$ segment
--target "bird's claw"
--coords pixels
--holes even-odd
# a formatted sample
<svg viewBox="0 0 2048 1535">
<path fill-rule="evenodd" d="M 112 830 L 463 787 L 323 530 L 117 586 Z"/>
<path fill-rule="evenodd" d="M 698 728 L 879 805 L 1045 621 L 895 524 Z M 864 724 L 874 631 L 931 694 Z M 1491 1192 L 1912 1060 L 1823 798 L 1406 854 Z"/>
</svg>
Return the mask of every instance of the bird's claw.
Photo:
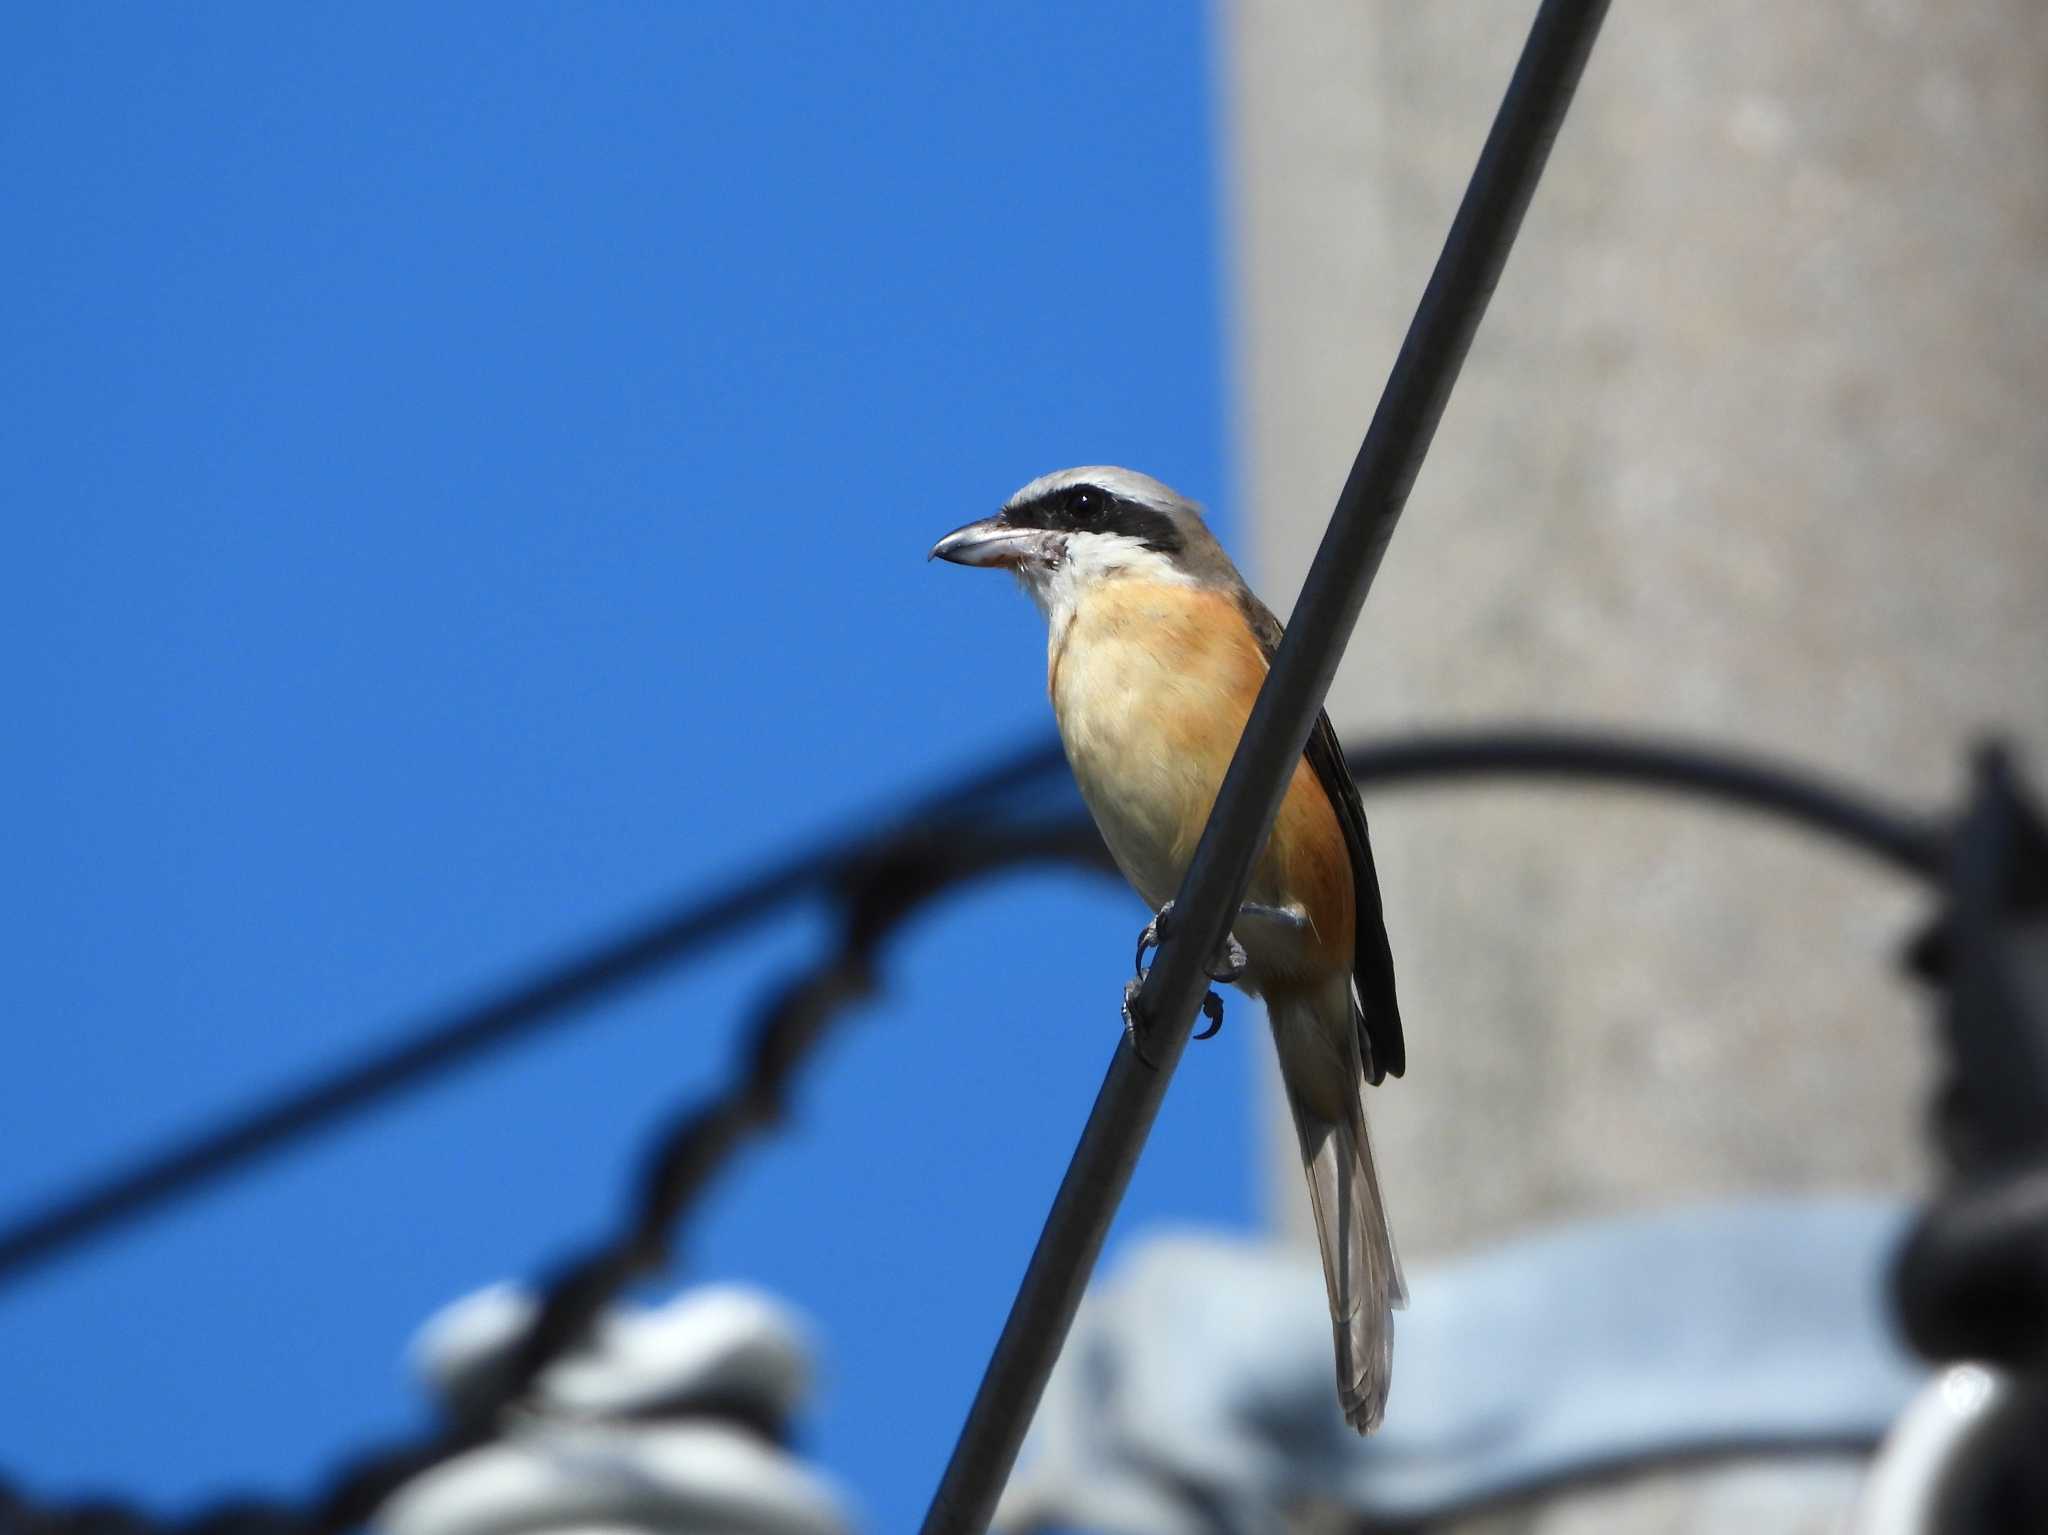
<svg viewBox="0 0 2048 1535">
<path fill-rule="evenodd" d="M 1151 918 L 1139 935 L 1134 963 L 1135 974 L 1142 980 L 1147 970 L 1145 960 L 1148 952 L 1157 949 L 1164 941 L 1167 924 L 1175 903 L 1170 899 Z"/>
<path fill-rule="evenodd" d="M 1121 1009 L 1126 1039 L 1141 1062 L 1153 1070 L 1158 1070 L 1157 1065 L 1146 1053 L 1143 1042 L 1143 1032 L 1139 1025 L 1136 1009 L 1136 1004 L 1142 985 L 1142 979 L 1132 979 L 1126 983 L 1123 993 Z"/>
<path fill-rule="evenodd" d="M 1227 984 L 1241 979 L 1248 966 L 1248 955 L 1233 932 L 1226 932 L 1220 955 L 1213 957 L 1206 972 L 1211 980 Z M 1170 900 L 1158 910 L 1139 935 L 1134 964 L 1135 974 L 1141 982 L 1147 972 L 1145 961 L 1148 952 L 1157 949 L 1165 941 L 1175 903 Z"/>
<path fill-rule="evenodd" d="M 1121 1010 L 1126 1038 L 1141 1062 L 1151 1069 L 1158 1070 L 1157 1064 L 1146 1052 L 1136 1009 L 1136 1003 L 1142 988 L 1142 980 L 1132 979 L 1126 983 L 1122 997 Z M 1191 1039 L 1204 1040 L 1215 1037 L 1222 1027 L 1224 1010 L 1222 999 L 1212 990 L 1205 993 L 1200 1009 L 1210 1026 L 1194 1033 Z"/>
<path fill-rule="evenodd" d="M 1210 979 L 1227 984 L 1241 979 L 1248 966 L 1248 955 L 1234 933 L 1226 933 L 1221 955 L 1213 959 L 1207 972 Z"/>
</svg>

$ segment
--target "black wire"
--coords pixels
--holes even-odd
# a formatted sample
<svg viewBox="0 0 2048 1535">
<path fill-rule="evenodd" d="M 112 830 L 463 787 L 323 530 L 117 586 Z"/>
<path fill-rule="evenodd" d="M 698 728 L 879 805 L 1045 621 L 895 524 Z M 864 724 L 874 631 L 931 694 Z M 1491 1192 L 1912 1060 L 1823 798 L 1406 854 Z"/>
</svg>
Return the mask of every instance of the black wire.
<svg viewBox="0 0 2048 1535">
<path fill-rule="evenodd" d="M 826 885 L 875 843 L 873 833 L 843 839 L 770 867 L 748 879 L 682 900 L 586 951 L 510 984 L 482 1000 L 402 1027 L 403 1042 L 323 1075 L 195 1136 L 138 1154 L 127 1166 L 11 1221 L 0 1235 L 0 1286 L 63 1253 L 358 1114 L 577 1015 L 590 1005 L 653 976 L 702 946 Z M 954 784 L 929 793 L 883 822 L 940 820 L 1053 776 L 1063 760 L 1055 743 L 1010 753 Z"/>
<path fill-rule="evenodd" d="M 873 848 L 874 840 L 842 836 L 821 849 L 741 879 L 723 897 L 699 897 L 487 1002 L 424 1025 L 412 1039 L 302 1087 L 184 1142 L 138 1157 L 132 1165 L 17 1220 L 0 1237 L 0 1285 L 119 1225 L 200 1191 L 208 1183 L 519 1040 L 789 902 L 806 897 Z M 1353 776 L 1365 785 L 1497 773 L 1609 780 L 1678 788 L 1790 817 L 1915 873 L 1938 870 L 1942 838 L 1939 827 L 1775 765 L 1676 743 L 1606 738 L 1568 729 L 1529 729 L 1412 737 L 1351 748 L 1346 756 Z M 929 794 L 903 820 L 911 825 L 957 817 L 1053 777 L 1062 760 L 1056 743 L 1009 754 L 951 787 Z"/>
<path fill-rule="evenodd" d="M 1174 902 L 1175 922 L 1131 1009 L 1144 1048 L 1125 1038 L 1114 1056 L 923 1523 L 923 1535 L 973 1535 L 987 1527 L 1179 1057 L 1208 988 L 1207 963 L 1224 939 L 1374 577 L 1533 193 L 1605 13 L 1606 0 L 1543 0 L 1461 202 Z"/>
<path fill-rule="evenodd" d="M 581 1344 L 604 1311 L 628 1284 L 666 1264 L 674 1227 L 749 1139 L 781 1121 L 793 1075 L 844 1010 L 874 994 L 879 947 L 924 905 L 948 889 L 1011 867 L 1049 860 L 1109 867 L 1092 827 L 1075 822 L 1049 828 L 972 834 L 941 821 L 907 829 L 851 861 L 835 881 L 841 932 L 835 951 L 783 987 L 760 1009 L 748 1031 L 744 1065 L 724 1092 L 670 1120 L 643 1161 L 638 1195 L 626 1221 L 611 1238 L 556 1268 L 523 1335 L 506 1349 L 503 1368 L 468 1392 L 462 1419 L 438 1434 L 373 1451 L 350 1462 L 306 1515 L 285 1507 L 258 1507 L 267 1531 L 337 1535 L 363 1525 L 392 1493 L 427 1469 L 491 1439 L 505 1410 L 521 1402 L 547 1367 Z M 184 1535 L 242 1535 L 240 1525 L 213 1517 L 190 1525 Z M 250 1506 L 236 1505 L 233 1519 L 248 1518 Z"/>
<path fill-rule="evenodd" d="M 56 1535 L 304 1535 L 358 1527 L 396 1489 L 429 1468 L 493 1438 L 504 1409 L 520 1400 L 547 1365 L 575 1347 L 622 1286 L 665 1261 L 674 1228 L 748 1140 L 779 1121 L 792 1076 L 836 1017 L 872 993 L 880 947 L 926 904 L 958 886 L 1012 868 L 1046 861 L 1108 869 L 1100 839 L 1084 815 L 1012 818 L 978 808 L 1033 782 L 1041 767 L 985 775 L 928 801 L 935 810 L 849 852 L 819 856 L 835 861 L 826 889 L 839 914 L 836 944 L 825 957 L 783 986 L 755 1013 L 741 1065 L 724 1091 L 668 1121 L 652 1142 L 628 1217 L 611 1239 L 558 1266 L 523 1337 L 508 1349 L 503 1367 L 466 1394 L 458 1421 L 422 1438 L 399 1441 L 354 1457 L 305 1505 L 236 1497 L 179 1525 L 117 1501 L 42 1510 L 0 1482 L 0 1531 Z M 1907 815 L 1768 761 L 1728 756 L 1681 743 L 1631 740 L 1560 730 L 1526 729 L 1415 737 L 1353 748 L 1346 759 L 1366 787 L 1510 776 L 1603 781 L 1708 797 L 1778 816 L 1871 853 L 1891 867 L 1934 878 L 1946 863 L 1945 841 L 1932 820 Z"/>
<path fill-rule="evenodd" d="M 1389 785 L 1416 780 L 1437 782 L 1461 777 L 1510 775 L 1607 782 L 1682 791 L 1784 818 L 1847 843 L 1910 875 L 1937 880 L 1945 871 L 1949 838 L 1943 822 L 1894 808 L 1786 766 L 1697 745 L 1619 737 L 1553 727 L 1521 727 L 1470 733 L 1421 734 L 1346 750 L 1347 768 L 1360 785 Z"/>
<path fill-rule="evenodd" d="M 762 1004 L 747 1032 L 742 1062 L 724 1090 L 668 1120 L 643 1159 L 638 1192 L 619 1228 L 606 1240 L 560 1264 L 542 1284 L 540 1302 L 521 1336 L 505 1349 L 500 1367 L 466 1389 L 457 1420 L 426 1435 L 397 1441 L 351 1457 L 305 1506 L 239 1496 L 178 1524 L 163 1523 L 113 1500 L 64 1510 L 37 1510 L 0 1484 L 0 1532 L 19 1528 L 58 1535 L 111 1535 L 175 1529 L 186 1535 L 332 1535 L 361 1527 L 393 1492 L 422 1473 L 495 1437 L 505 1411 L 523 1401 L 546 1368 L 582 1343 L 595 1322 L 629 1283 L 667 1263 L 672 1233 L 682 1218 L 749 1140 L 782 1120 L 792 1078 L 835 1020 L 874 992 L 880 947 L 926 904 L 948 890 L 1009 868 L 1046 861 L 1109 868 L 1093 825 L 1072 816 L 1056 823 L 972 829 L 957 818 L 966 800 L 956 793 L 933 801 L 935 814 L 875 841 L 837 862 L 829 889 L 838 913 L 838 940 L 831 951 Z M 971 788 L 998 796 L 1013 785 L 984 774 Z"/>
</svg>

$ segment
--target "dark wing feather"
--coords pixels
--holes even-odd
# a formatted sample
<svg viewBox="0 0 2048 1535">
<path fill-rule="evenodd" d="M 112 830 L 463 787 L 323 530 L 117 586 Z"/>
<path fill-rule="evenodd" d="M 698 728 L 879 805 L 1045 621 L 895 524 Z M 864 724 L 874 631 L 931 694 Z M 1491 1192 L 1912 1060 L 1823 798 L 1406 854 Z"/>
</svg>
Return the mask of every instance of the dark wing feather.
<svg viewBox="0 0 2048 1535">
<path fill-rule="evenodd" d="M 1382 899 L 1369 841 L 1367 823 L 1357 789 L 1345 765 L 1341 746 L 1325 711 L 1319 715 L 1304 755 L 1334 808 L 1347 845 L 1354 883 L 1355 930 L 1353 974 L 1362 1009 L 1358 1020 L 1361 1050 L 1367 1077 L 1374 1084 L 1405 1072 L 1405 1048 L 1390 945 L 1386 931 Z M 1240 588 L 1238 602 L 1270 663 L 1284 629 L 1277 619 L 1250 591 Z"/>
<path fill-rule="evenodd" d="M 1394 969 L 1380 889 L 1369 841 L 1367 824 L 1357 788 L 1344 763 L 1342 749 L 1326 713 L 1322 713 L 1308 743 L 1305 756 L 1335 808 L 1344 833 L 1353 873 L 1355 914 L 1354 976 L 1362 1006 L 1359 1024 L 1367 1077 L 1376 1085 L 1388 1075 L 1399 1077 L 1405 1072 L 1405 1045 L 1396 991 Z"/>
</svg>

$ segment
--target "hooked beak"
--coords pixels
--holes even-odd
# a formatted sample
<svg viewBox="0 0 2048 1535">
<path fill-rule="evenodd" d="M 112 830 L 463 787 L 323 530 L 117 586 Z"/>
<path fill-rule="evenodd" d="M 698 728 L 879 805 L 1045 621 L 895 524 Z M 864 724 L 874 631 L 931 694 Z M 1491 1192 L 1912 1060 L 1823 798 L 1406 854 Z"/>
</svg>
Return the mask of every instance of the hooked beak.
<svg viewBox="0 0 2048 1535">
<path fill-rule="evenodd" d="M 948 534 L 933 546 L 927 557 L 969 566 L 1014 566 L 1043 555 L 1043 530 L 1013 527 L 1002 515 L 967 524 Z"/>
</svg>

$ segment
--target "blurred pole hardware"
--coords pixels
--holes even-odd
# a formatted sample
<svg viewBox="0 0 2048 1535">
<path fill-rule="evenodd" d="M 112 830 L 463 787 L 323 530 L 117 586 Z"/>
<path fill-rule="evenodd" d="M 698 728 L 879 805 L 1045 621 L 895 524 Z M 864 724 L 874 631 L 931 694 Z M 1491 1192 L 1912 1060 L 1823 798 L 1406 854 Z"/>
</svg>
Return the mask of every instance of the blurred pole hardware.
<svg viewBox="0 0 2048 1535">
<path fill-rule="evenodd" d="M 684 1112 L 654 1137 L 633 1225 L 599 1252 L 564 1264 L 513 1338 L 450 1399 L 448 1422 L 434 1434 L 352 1457 L 302 1506 L 240 1497 L 185 1519 L 163 1519 L 116 1500 L 49 1508 L 0 1480 L 0 1535 L 301 1535 L 361 1528 L 396 1490 L 434 1467 L 498 1439 L 524 1412 L 535 1381 L 581 1346 L 625 1280 L 666 1246 L 667 1232 L 750 1132 L 766 1124 L 790 1076 L 836 1016 L 873 993 L 873 965 L 883 943 L 924 904 L 963 884 L 1033 863 L 1072 863 L 1107 874 L 1109 862 L 1054 757 L 1044 774 L 993 778 L 979 803 L 947 795 L 924 820 L 906 820 L 834 854 L 828 892 L 839 912 L 839 943 L 812 968 L 770 996 L 754 1018 L 741 1065 L 727 1091 Z M 1989 951 L 2009 982 L 2014 954 L 2035 953 L 2041 894 L 2048 886 L 2048 838 L 1994 754 L 1970 811 L 1956 821 L 1914 814 L 1768 761 L 1685 744 L 1543 728 L 1419 736 L 1348 749 L 1346 761 L 1363 788 L 1519 778 L 1649 789 L 1759 811 L 1864 853 L 1878 866 L 1950 895 L 1938 921 L 1910 958 L 1946 999 L 1967 957 Z M 2048 1287 L 2007 1291 L 2007 1266 L 2048 1250 L 2048 1202 L 2037 1197 L 2044 1159 L 2038 1145 L 1986 1195 L 1971 1188 L 1945 1195 L 1924 1218 L 1927 1230 L 1962 1232 L 1956 1251 L 1941 1243 L 1924 1260 L 1933 1281 L 1908 1281 L 1896 1296 L 1923 1351 L 1940 1360 L 1949 1348 L 2005 1340 L 2021 1352 L 2043 1332 Z M 2036 988 L 1979 984 L 1971 1009 L 1956 1014 L 1990 1058 L 2031 1057 L 2048 1035 Z M 1950 1142 L 1970 1143 L 1968 1101 L 1949 1095 Z M 2006 1298 L 1986 1333 L 1975 1287 L 1983 1283 Z M 2031 1354 L 2017 1381 L 2039 1382 L 2044 1361 Z M 1987 1197 L 1994 1217 L 1963 1220 Z M 812 887 L 800 880 L 782 900 L 793 903 Z"/>
<path fill-rule="evenodd" d="M 1399 1339 L 1405 1362 L 1383 1429 L 1362 1442 L 1328 1411 L 1319 1368 L 1323 1326 L 1314 1252 L 1284 1239 L 1179 1231 L 1134 1237 L 1116 1270 L 1093 1285 L 994 1521 L 1005 1535 L 1100 1529 L 1123 1535 L 1199 1535 L 1284 1528 L 1517 1530 L 1550 1499 L 1617 1471 L 1634 1479 L 1683 1466 L 1813 1463 L 1834 1502 L 1848 1501 L 1860 1469 L 1926 1381 L 1891 1320 L 1883 1271 L 1912 1213 L 1903 1200 L 1848 1196 L 1779 1196 L 1672 1207 L 1544 1225 L 1456 1259 L 1415 1264 Z M 1778 1528 L 1760 1519 L 1696 1522 L 1697 1530 Z M 1329 1513 L 1321 1522 L 1283 1513 L 1312 1505 Z"/>
<path fill-rule="evenodd" d="M 1958 1364 L 1941 1371 L 1914 1397 L 1880 1447 L 1864 1486 L 1853 1535 L 1933 1535 L 1941 1530 L 1980 1527 L 1962 1521 L 1965 1510 L 1950 1506 L 1949 1499 L 1968 1485 L 1954 1474 L 1959 1465 L 1966 1470 L 2013 1404 L 2012 1383 L 2000 1373 L 1975 1364 Z"/>
<path fill-rule="evenodd" d="M 924 1535 L 968 1535 L 987 1526 L 1208 987 L 1205 959 L 1222 943 L 1311 730 L 1549 155 L 1605 13 L 1605 0 L 1543 0 L 1456 214 L 1175 899 L 1176 920 L 1130 1010 L 1144 1049 L 1127 1035 L 1120 1042 L 922 1527 Z"/>
<path fill-rule="evenodd" d="M 779 1303 L 747 1288 L 711 1285 L 655 1307 L 615 1307 L 598 1320 L 587 1350 L 558 1362 L 536 1379 L 530 1402 L 499 1440 L 443 1463 L 395 1491 L 374 1517 L 379 1535 L 514 1535 L 573 1526 L 733 1535 L 848 1535 L 854 1524 L 839 1492 L 785 1449 L 787 1420 L 810 1388 L 810 1352 L 804 1326 Z M 535 1302 L 513 1286 L 499 1285 L 467 1296 L 428 1321 L 412 1348 L 416 1368 L 449 1414 L 460 1417 L 503 1366 L 505 1350 L 530 1325 Z"/>
<path fill-rule="evenodd" d="M 2015 781 L 2006 751 L 1994 745 L 1979 752 L 1973 795 L 1951 842 L 1943 908 L 1908 958 L 1917 971 L 1941 989 L 1943 1059 L 1950 1070 L 1936 1106 L 1936 1135 L 1949 1163 L 1949 1180 L 1904 1244 L 1893 1272 L 1897 1311 L 1909 1342 L 1927 1358 L 1976 1367 L 1998 1400 L 1943 1446 L 1926 1530 L 2048 1529 L 2048 1201 L 2048 821 Z"/>
</svg>

